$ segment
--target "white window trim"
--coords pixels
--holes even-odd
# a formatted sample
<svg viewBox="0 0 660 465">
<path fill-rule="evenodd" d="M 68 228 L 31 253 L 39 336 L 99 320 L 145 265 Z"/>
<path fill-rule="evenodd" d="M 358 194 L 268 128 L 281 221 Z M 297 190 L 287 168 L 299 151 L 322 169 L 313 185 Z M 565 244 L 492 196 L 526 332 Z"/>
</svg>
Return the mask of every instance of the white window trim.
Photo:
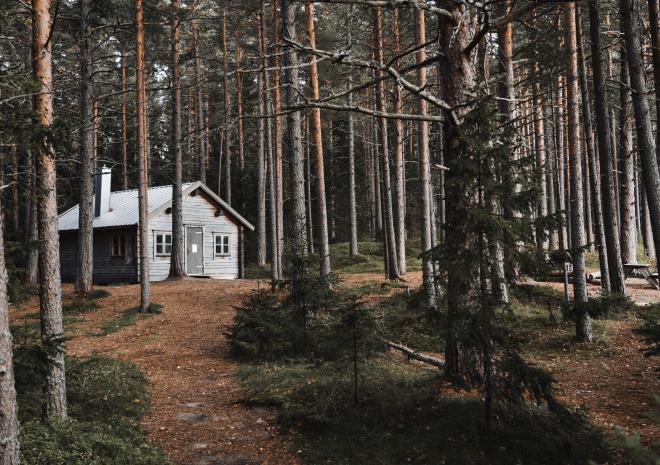
<svg viewBox="0 0 660 465">
<path fill-rule="evenodd" d="M 227 233 L 213 233 L 213 253 L 214 259 L 230 258 L 232 254 L 231 239 L 231 234 Z M 216 251 L 216 237 L 227 237 L 227 246 L 229 251 L 225 254 L 226 253 L 218 254 Z"/>
<path fill-rule="evenodd" d="M 164 236 L 169 235 L 173 238 L 172 231 L 160 231 L 153 230 L 153 250 L 154 258 L 167 258 L 171 257 L 171 253 L 157 253 L 157 237 L 160 235 Z M 165 242 L 163 239 L 163 247 L 165 247 Z"/>
</svg>

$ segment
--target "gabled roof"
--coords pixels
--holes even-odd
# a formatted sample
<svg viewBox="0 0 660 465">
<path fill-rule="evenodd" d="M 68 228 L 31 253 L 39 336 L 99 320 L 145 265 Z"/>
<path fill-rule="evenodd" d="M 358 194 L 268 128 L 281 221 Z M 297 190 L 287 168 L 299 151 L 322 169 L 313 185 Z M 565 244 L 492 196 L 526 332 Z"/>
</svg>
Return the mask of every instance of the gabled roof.
<svg viewBox="0 0 660 465">
<path fill-rule="evenodd" d="M 138 199 L 138 190 L 133 190 L 112 192 L 110 198 L 110 211 L 94 218 L 93 223 L 93 228 L 104 228 L 137 225 L 139 220 Z M 202 182 L 199 181 L 182 185 L 183 194 L 187 195 L 200 187 L 203 191 L 228 214 L 241 224 L 250 230 L 254 231 L 254 226 L 251 224 Z M 156 213 L 171 206 L 172 200 L 172 185 L 148 188 L 148 213 L 150 217 Z M 79 204 L 59 215 L 58 220 L 58 231 L 73 231 L 79 229 Z M 91 204 L 94 205 L 94 197 Z"/>
</svg>

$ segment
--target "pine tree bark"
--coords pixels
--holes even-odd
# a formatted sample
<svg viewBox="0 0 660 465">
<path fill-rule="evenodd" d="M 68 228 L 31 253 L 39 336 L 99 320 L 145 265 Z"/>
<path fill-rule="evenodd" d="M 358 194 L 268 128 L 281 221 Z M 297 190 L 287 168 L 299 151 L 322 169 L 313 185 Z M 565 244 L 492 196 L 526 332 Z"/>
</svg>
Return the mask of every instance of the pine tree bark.
<svg viewBox="0 0 660 465">
<path fill-rule="evenodd" d="M 264 69 L 257 77 L 258 111 L 262 117 L 257 120 L 257 128 L 258 153 L 257 162 L 257 265 L 264 266 L 267 260 L 266 210 L 266 161 L 267 157 L 266 136 L 266 122 L 264 117 L 267 113 L 265 88 L 267 76 L 266 75 L 266 61 L 265 38 L 263 28 L 263 16 L 260 11 L 258 26 L 258 41 L 261 64 Z"/>
<path fill-rule="evenodd" d="M 381 116 L 378 121 L 380 136 L 382 180 L 382 192 L 383 200 L 382 204 L 384 249 L 386 254 L 386 275 L 388 279 L 399 279 L 398 256 L 395 235 L 391 182 L 387 119 Z M 374 11 L 374 51 L 376 63 L 382 66 L 384 62 L 383 53 L 382 10 L 379 6 Z M 386 113 L 385 93 L 382 69 L 376 69 L 376 100 L 377 110 L 382 114 Z"/>
<path fill-rule="evenodd" d="M 431 180 L 429 138 L 429 123 L 421 119 L 418 123 L 418 161 L 419 191 L 420 201 L 419 205 L 420 213 L 420 232 L 422 255 L 422 272 L 424 295 L 424 306 L 428 309 L 435 309 L 437 304 L 436 285 L 436 277 L 432 259 L 428 254 L 433 247 L 431 210 L 432 206 L 431 191 Z M 416 44 L 419 48 L 416 55 L 417 64 L 421 65 L 427 60 L 426 49 L 423 45 L 426 43 L 426 27 L 425 14 L 423 10 L 416 10 L 415 15 L 415 30 Z M 427 84 L 427 72 L 425 66 L 418 66 L 417 71 L 417 87 L 424 88 Z M 418 114 L 425 116 L 428 112 L 428 104 L 426 100 L 418 98 Z"/>
<path fill-rule="evenodd" d="M 310 126 L 314 148 L 315 162 L 317 204 L 318 232 L 318 239 L 320 259 L 320 271 L 321 277 L 327 280 L 331 272 L 330 255 L 328 233 L 328 222 L 326 202 L 323 145 L 322 137 L 321 113 L 319 108 L 312 108 L 311 113 L 311 122 Z M 310 48 L 316 48 L 316 36 L 314 22 L 314 3 L 308 0 L 305 4 L 307 38 Z M 317 57 L 311 53 L 308 57 L 309 65 L 309 76 L 312 95 L 312 100 L 320 99 L 318 78 Z"/>
<path fill-rule="evenodd" d="M 47 134 L 38 142 L 36 172 L 37 176 L 39 252 L 41 339 L 47 355 L 44 388 L 45 400 L 43 414 L 45 420 L 67 418 L 63 323 L 62 314 L 57 205 L 55 152 L 49 134 L 54 119 L 52 66 L 50 0 L 32 0 L 33 74 L 38 87 L 35 99 L 35 110 L 42 133 Z"/>
<path fill-rule="evenodd" d="M 35 286 L 39 283 L 39 270 L 38 261 L 39 251 L 38 242 L 39 238 L 38 227 L 38 202 L 37 179 L 37 161 L 32 151 L 28 149 L 25 157 L 29 160 L 29 168 L 26 167 L 29 177 L 28 185 L 30 194 L 29 207 L 28 241 L 29 245 L 27 256 L 26 270 L 24 284 Z"/>
<path fill-rule="evenodd" d="M 225 188 L 224 199 L 227 203 L 231 204 L 232 185 L 231 180 L 232 141 L 231 120 L 231 97 L 229 85 L 229 67 L 228 48 L 227 25 L 227 12 L 225 7 L 222 17 L 222 37 L 223 59 L 223 85 L 224 107 L 224 178 Z"/>
<path fill-rule="evenodd" d="M 120 89 L 121 93 L 120 102 L 120 139 L 122 163 L 122 184 L 123 190 L 128 190 L 128 165 L 127 132 L 127 105 L 126 100 L 127 96 L 126 75 L 126 52 L 122 42 L 120 53 Z"/>
<path fill-rule="evenodd" d="M 18 429 L 18 414 L 13 367 L 12 338 L 10 330 L 8 298 L 7 288 L 8 276 L 5 263 L 3 219 L 4 212 L 0 204 L 0 462 L 4 465 L 20 465 Z"/>
<path fill-rule="evenodd" d="M 578 80 L 578 48 L 576 32 L 576 7 L 574 3 L 567 3 L 566 8 L 566 31 L 567 65 L 566 87 L 567 93 L 567 110 L 568 124 L 567 128 L 568 142 L 568 154 L 571 172 L 570 189 L 571 210 L 570 215 L 571 245 L 573 268 L 573 278 L 574 300 L 578 314 L 576 321 L 576 335 L 578 340 L 584 342 L 592 342 L 593 334 L 591 319 L 583 304 L 588 300 L 584 251 L 586 244 L 584 221 L 583 196 L 582 184 L 583 180 L 579 133 Z"/>
<path fill-rule="evenodd" d="M 583 40 L 581 12 L 578 6 L 576 12 L 576 35 L 578 43 L 578 54 L 579 84 L 582 100 L 582 109 L 587 153 L 585 158 L 588 163 L 588 170 L 590 174 L 588 178 L 591 194 L 592 203 L 588 204 L 585 197 L 585 217 L 589 219 L 593 215 L 596 237 L 596 242 L 601 274 L 601 287 L 606 292 L 611 292 L 610 269 L 608 251 L 612 246 L 618 248 L 618 234 L 614 231 L 615 237 L 614 244 L 610 244 L 604 229 L 603 210 L 603 194 L 601 194 L 601 168 L 596 157 L 590 98 L 588 84 Z M 599 142 L 598 150 L 600 155 L 602 150 L 606 150 L 604 160 L 609 164 L 609 147 L 607 143 L 608 136 L 607 127 L 602 128 L 598 124 Z M 604 124 L 597 114 L 597 123 Z M 597 110 L 602 103 L 596 102 Z M 602 135 L 605 139 L 605 144 L 602 143 Z M 597 94 L 596 99 L 603 96 Z M 604 125 L 608 124 L 606 117 Z"/>
<path fill-rule="evenodd" d="M 139 266 L 141 290 L 140 301 L 140 311 L 144 313 L 148 311 L 150 303 L 150 282 L 148 244 L 148 193 L 147 189 L 148 183 L 147 120 L 147 100 L 145 76 L 144 47 L 144 30 L 142 0 L 135 0 L 135 37 L 136 113 L 136 157 L 138 177 L 138 197 L 139 219 L 138 229 L 139 251 Z"/>
<path fill-rule="evenodd" d="M 555 142 L 555 186 L 557 202 L 557 207 L 561 213 L 562 223 L 559 229 L 559 244 L 560 250 L 565 251 L 568 247 L 568 235 L 566 226 L 567 222 L 567 212 L 565 191 L 564 142 L 564 89 L 562 77 L 560 75 L 555 82 L 555 96 L 556 102 L 553 108 L 555 109 L 553 119 Z"/>
<path fill-rule="evenodd" d="M 292 236 L 293 254 L 297 259 L 307 257 L 307 242 L 305 200 L 304 159 L 302 145 L 301 122 L 301 115 L 299 110 L 288 111 L 287 118 L 287 142 L 288 160 L 291 171 L 292 220 Z M 284 96 L 284 103 L 287 108 L 296 106 L 298 102 L 299 88 L 298 58 L 296 50 L 290 43 L 296 36 L 296 26 L 295 3 L 289 0 L 282 0 L 281 4 L 282 36 L 283 45 L 282 50 L 282 57 Z"/>
<path fill-rule="evenodd" d="M 356 191 L 355 168 L 355 138 L 354 119 L 353 112 L 348 112 L 348 153 L 349 175 L 349 224 L 350 230 L 349 249 L 349 253 L 351 257 L 359 256 L 357 226 L 357 212 Z M 347 103 L 349 107 L 353 107 L 353 93 L 349 92 L 347 96 Z M 349 73 L 347 81 L 347 89 L 353 88 L 353 81 L 352 74 Z"/>
<path fill-rule="evenodd" d="M 404 141 L 403 119 L 394 119 L 394 151 L 393 158 L 395 187 L 394 191 L 395 195 L 394 209 L 395 225 L 395 238 L 398 262 L 398 271 L 401 276 L 406 275 L 406 228 L 405 213 L 406 209 L 405 194 L 405 163 L 403 147 Z M 400 52 L 399 9 L 395 8 L 392 13 L 392 30 L 394 45 L 394 54 L 398 56 Z M 393 110 L 395 114 L 399 114 L 403 113 L 403 95 L 401 86 L 395 83 L 393 87 L 394 95 L 394 106 Z M 393 65 L 399 67 L 398 60 Z"/>
<path fill-rule="evenodd" d="M 651 43 L 653 74 L 655 93 L 655 101 L 656 115 L 660 114 L 660 28 L 660 7 L 659 0 L 648 0 L 649 18 L 649 24 Z M 658 165 L 660 165 L 660 134 L 656 133 L 656 157 L 658 161 Z"/>
<path fill-rule="evenodd" d="M 197 179 L 203 183 L 206 183 L 206 171 L 204 127 L 204 105 L 203 92 L 200 47 L 200 40 L 198 24 L 196 20 L 191 21 L 192 36 L 193 58 L 194 87 L 196 103 L 196 112 L 195 116 L 196 120 L 195 143 L 197 152 Z M 196 3 L 193 3 L 193 16 L 195 13 Z"/>
<path fill-rule="evenodd" d="M 277 272 L 280 280 L 283 276 L 284 231 L 283 188 L 283 138 L 282 119 L 280 115 L 281 109 L 281 61 L 280 34 L 281 20 L 278 20 L 278 9 L 280 6 L 280 0 L 273 0 L 273 39 L 274 45 L 273 100 L 274 112 L 277 116 L 274 119 L 273 145 L 274 153 L 274 169 L 276 200 L 277 240 Z"/>
<path fill-rule="evenodd" d="M 653 135 L 649 106 L 646 96 L 647 92 L 647 85 L 642 56 L 641 34 L 643 29 L 640 23 L 639 3 L 635 0 L 620 0 L 620 7 L 625 39 L 626 55 L 631 86 L 633 106 L 637 131 L 637 144 L 646 191 L 654 242 L 656 257 L 660 256 L 660 177 L 655 142 Z"/>
<path fill-rule="evenodd" d="M 91 31 L 89 23 L 90 7 L 90 0 L 80 0 L 80 73 L 81 91 L 80 98 L 81 116 L 80 139 L 80 170 L 79 223 L 77 251 L 77 264 L 75 272 L 75 292 L 81 295 L 88 295 L 93 289 L 93 206 L 92 202 L 93 188 L 92 182 L 94 171 L 95 157 L 94 128 L 96 124 L 94 110 L 92 77 L 93 73 Z"/>
<path fill-rule="evenodd" d="M 596 117 L 596 126 L 598 137 L 598 146 L 600 165 L 600 190 L 603 194 L 603 228 L 605 232 L 607 258 L 611 285 L 611 290 L 616 293 L 622 293 L 626 292 L 621 250 L 619 241 L 615 191 L 612 187 L 614 174 L 610 169 L 612 150 L 610 146 L 610 133 L 605 71 L 603 67 L 603 58 L 601 40 L 601 14 L 599 0 L 588 0 L 593 75 L 594 83 L 594 97 Z"/>
<path fill-rule="evenodd" d="M 619 161 L 621 173 L 620 178 L 620 206 L 621 228 L 621 253 L 623 263 L 635 263 L 637 259 L 637 236 L 634 205 L 635 199 L 635 159 L 630 87 L 630 81 L 625 56 L 625 50 L 622 50 L 622 58 L 620 66 L 619 93 L 620 97 L 619 106 L 620 123 L 619 138 Z"/>
<path fill-rule="evenodd" d="M 171 130 L 170 157 L 174 162 L 174 178 L 172 200 L 172 244 L 169 275 L 169 279 L 179 279 L 186 276 L 184 253 L 185 249 L 182 204 L 182 183 L 183 175 L 181 138 L 182 140 L 181 111 L 181 84 L 180 79 L 181 75 L 180 62 L 180 0 L 172 0 L 171 5 L 172 10 L 171 27 L 171 117 Z"/>
</svg>

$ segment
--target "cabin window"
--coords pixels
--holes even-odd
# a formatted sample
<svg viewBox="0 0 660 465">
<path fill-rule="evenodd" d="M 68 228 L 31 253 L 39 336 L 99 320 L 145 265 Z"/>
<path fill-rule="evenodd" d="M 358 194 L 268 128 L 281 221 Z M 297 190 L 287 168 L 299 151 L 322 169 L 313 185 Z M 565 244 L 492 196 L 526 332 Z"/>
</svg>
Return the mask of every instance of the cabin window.
<svg viewBox="0 0 660 465">
<path fill-rule="evenodd" d="M 215 238 L 215 257 L 225 257 L 230 255 L 230 248 L 229 235 L 221 235 L 219 234 L 214 236 Z"/>
<path fill-rule="evenodd" d="M 172 233 L 155 233 L 155 252 L 156 256 L 171 256 L 172 240 Z"/>
<path fill-rule="evenodd" d="M 110 249 L 111 257 L 126 257 L 126 233 L 113 233 L 111 236 L 111 245 Z"/>
</svg>

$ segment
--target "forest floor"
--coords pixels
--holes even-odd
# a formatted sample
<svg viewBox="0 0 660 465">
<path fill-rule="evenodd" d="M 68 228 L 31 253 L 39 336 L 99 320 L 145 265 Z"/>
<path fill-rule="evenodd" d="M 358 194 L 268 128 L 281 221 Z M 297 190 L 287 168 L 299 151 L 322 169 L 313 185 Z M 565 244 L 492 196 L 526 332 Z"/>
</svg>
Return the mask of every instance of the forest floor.
<svg viewBox="0 0 660 465">
<path fill-rule="evenodd" d="M 242 391 L 232 376 L 238 364 L 229 357 L 225 332 L 235 312 L 234 307 L 242 302 L 251 290 L 264 285 L 255 280 L 229 281 L 196 279 L 177 282 L 155 283 L 152 287 L 153 301 L 163 305 L 162 312 L 124 324 L 127 311 L 139 301 L 138 285 L 107 287 L 111 295 L 99 300 L 100 308 L 79 314 L 68 320 L 68 353 L 75 356 L 100 355 L 130 360 L 138 365 L 150 381 L 151 410 L 144 420 L 150 441 L 160 445 L 176 465 L 240 465 L 261 464 L 294 465 L 302 462 L 286 434 L 279 431 L 276 425 L 276 411 L 244 404 Z M 581 347 L 549 325 L 531 336 L 553 349 L 526 353 L 527 357 L 548 369 L 557 381 L 557 392 L 568 405 L 581 408 L 593 423 L 608 430 L 616 424 L 631 433 L 638 433 L 646 443 L 660 436 L 660 426 L 648 419 L 647 412 L 653 407 L 653 395 L 660 392 L 660 378 L 657 371 L 657 360 L 642 357 L 640 338 L 632 332 L 636 320 L 632 317 L 597 325 L 597 344 Z M 365 299 L 374 303 L 401 289 L 385 287 L 381 273 L 344 275 L 342 286 L 365 290 Z M 632 299 L 641 302 L 660 302 L 660 292 L 646 289 L 642 280 L 630 280 Z M 38 305 L 37 299 L 33 298 L 12 314 L 13 325 L 34 320 Z M 402 287 L 417 288 L 421 283 L 421 273 L 411 272 Z M 72 287 L 66 284 L 63 289 L 64 303 L 72 301 Z M 597 293 L 598 287 L 590 285 L 590 292 Z M 384 292 L 368 292 L 381 287 Z M 562 284 L 550 284 L 559 290 Z"/>
</svg>

